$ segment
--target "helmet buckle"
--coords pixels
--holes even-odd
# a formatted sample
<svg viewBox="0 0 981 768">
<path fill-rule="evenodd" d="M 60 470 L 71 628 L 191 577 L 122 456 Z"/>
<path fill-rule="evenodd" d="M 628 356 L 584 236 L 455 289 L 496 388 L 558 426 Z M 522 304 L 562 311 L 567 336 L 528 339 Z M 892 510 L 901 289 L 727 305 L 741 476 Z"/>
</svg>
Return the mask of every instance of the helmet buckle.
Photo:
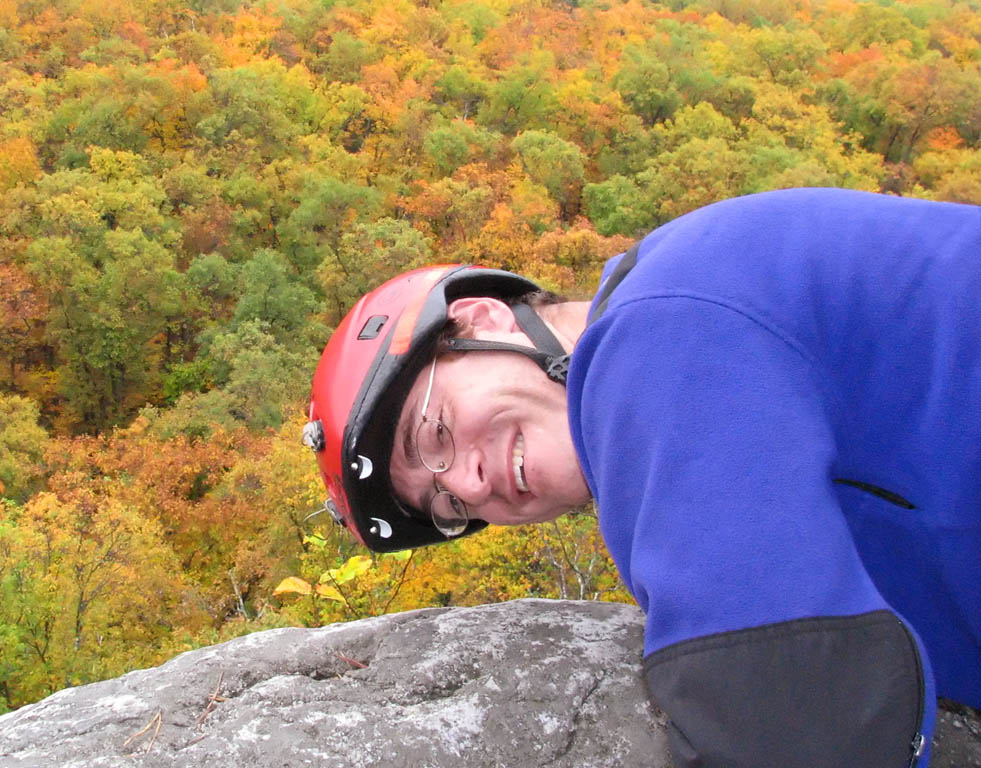
<svg viewBox="0 0 981 768">
<path fill-rule="evenodd" d="M 334 501 L 328 498 L 324 504 L 324 509 L 329 512 L 334 522 L 342 526 L 346 527 L 346 522 L 341 513 L 339 508 Z"/>
<path fill-rule="evenodd" d="M 309 514 L 301 521 L 305 523 L 309 519 L 328 511 L 334 522 L 345 527 L 347 525 L 338 507 L 335 502 L 328 498 L 325 501 L 322 507 Z"/>
<path fill-rule="evenodd" d="M 325 450 L 325 436 L 322 422 L 318 420 L 308 422 L 303 428 L 302 435 L 302 440 L 303 444 L 317 452 Z"/>
</svg>

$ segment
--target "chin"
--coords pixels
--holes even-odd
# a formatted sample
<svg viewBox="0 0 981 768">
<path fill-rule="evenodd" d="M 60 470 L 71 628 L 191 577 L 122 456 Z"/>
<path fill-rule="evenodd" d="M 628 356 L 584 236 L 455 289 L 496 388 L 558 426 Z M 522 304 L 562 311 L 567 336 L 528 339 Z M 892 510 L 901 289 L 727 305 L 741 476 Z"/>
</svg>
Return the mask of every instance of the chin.
<svg viewBox="0 0 981 768">
<path fill-rule="evenodd" d="M 570 511 L 574 506 L 567 506 L 549 510 L 548 510 L 536 515 L 524 522 L 538 524 L 552 521 L 560 517 Z"/>
<path fill-rule="evenodd" d="M 569 510 L 567 509 L 560 509 L 543 512 L 521 515 L 510 516 L 497 519 L 484 519 L 488 524 L 502 526 L 514 526 L 545 523 L 556 519 Z"/>
</svg>

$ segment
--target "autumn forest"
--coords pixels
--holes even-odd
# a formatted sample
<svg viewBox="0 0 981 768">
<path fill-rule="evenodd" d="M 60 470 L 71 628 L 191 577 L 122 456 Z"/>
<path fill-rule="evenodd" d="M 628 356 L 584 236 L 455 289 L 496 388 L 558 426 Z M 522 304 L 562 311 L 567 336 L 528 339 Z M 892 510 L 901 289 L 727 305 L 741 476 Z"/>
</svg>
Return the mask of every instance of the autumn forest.
<svg viewBox="0 0 981 768">
<path fill-rule="evenodd" d="M 571 297 L 588 297 L 603 261 L 655 226 L 711 201 L 772 188 L 821 185 L 981 204 L 981 2 L 974 0 L 341 0 L 0 0 L 0 714 L 58 690 L 161 662 L 180 651 L 283 624 L 311 626 L 422 606 L 471 604 L 528 596 L 628 600 L 602 547 L 590 508 L 546 526 L 490 530 L 448 546 L 370 558 L 317 512 L 324 500 L 313 459 L 299 441 L 312 371 L 331 330 L 360 294 L 402 270 L 427 263 L 465 261 L 513 269 Z"/>
</svg>

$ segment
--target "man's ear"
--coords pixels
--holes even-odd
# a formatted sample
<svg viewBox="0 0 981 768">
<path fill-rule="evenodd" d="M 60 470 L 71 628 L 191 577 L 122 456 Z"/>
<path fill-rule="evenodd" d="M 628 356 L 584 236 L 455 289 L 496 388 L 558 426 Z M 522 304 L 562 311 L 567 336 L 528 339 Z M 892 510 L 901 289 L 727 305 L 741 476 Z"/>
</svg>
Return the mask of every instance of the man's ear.
<svg viewBox="0 0 981 768">
<path fill-rule="evenodd" d="M 476 337 L 487 332 L 508 333 L 520 330 L 516 323 L 513 313 L 508 305 L 497 299 L 489 297 L 468 297 L 455 300 L 449 304 L 447 312 L 448 318 L 454 321 L 465 330 L 465 335 Z"/>
</svg>

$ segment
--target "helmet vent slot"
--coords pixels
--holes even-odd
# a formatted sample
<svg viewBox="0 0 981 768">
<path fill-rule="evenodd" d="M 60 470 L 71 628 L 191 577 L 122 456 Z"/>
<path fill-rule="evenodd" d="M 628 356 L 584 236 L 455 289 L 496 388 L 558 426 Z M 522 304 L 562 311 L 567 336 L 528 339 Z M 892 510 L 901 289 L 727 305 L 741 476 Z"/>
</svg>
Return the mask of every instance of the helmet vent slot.
<svg viewBox="0 0 981 768">
<path fill-rule="evenodd" d="M 388 320 L 388 315 L 374 315 L 367 320 L 361 330 L 358 336 L 358 340 L 369 340 L 377 337 Z"/>
</svg>

